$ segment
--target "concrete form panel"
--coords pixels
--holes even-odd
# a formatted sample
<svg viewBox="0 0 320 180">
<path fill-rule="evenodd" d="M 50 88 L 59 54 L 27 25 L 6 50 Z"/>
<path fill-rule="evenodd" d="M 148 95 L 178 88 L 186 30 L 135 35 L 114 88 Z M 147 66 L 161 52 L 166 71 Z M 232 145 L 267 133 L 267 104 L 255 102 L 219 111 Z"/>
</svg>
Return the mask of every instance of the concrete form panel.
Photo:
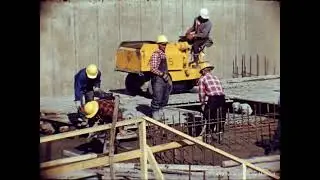
<svg viewBox="0 0 320 180">
<path fill-rule="evenodd" d="M 68 95 L 73 93 L 73 78 L 75 71 L 75 63 L 75 50 L 74 35 L 74 31 L 72 11 L 72 4 L 64 4 L 58 3 L 55 8 L 59 13 L 55 15 L 52 21 L 52 37 L 59 37 L 64 36 L 64 38 L 54 38 L 51 42 L 53 46 L 53 56 L 52 65 L 54 74 L 52 76 L 54 83 L 53 89 L 54 91 L 54 95 Z M 59 76 L 56 75 L 59 74 Z"/>
<path fill-rule="evenodd" d="M 98 38 L 97 32 L 98 8 L 96 3 L 84 2 L 80 2 L 78 3 L 74 3 L 74 9 L 75 15 L 74 13 L 75 25 L 75 33 L 76 37 L 75 39 L 76 43 L 77 61 L 77 71 L 85 67 L 89 64 L 93 63 L 98 64 L 98 43 L 97 36 Z"/>
<path fill-rule="evenodd" d="M 141 0 L 131 0 L 129 1 L 117 1 L 117 2 L 120 6 L 120 22 L 121 26 L 120 29 L 121 37 L 120 41 L 134 41 L 141 40 L 141 23 L 140 25 L 141 19 L 140 11 L 141 7 Z"/>
<path fill-rule="evenodd" d="M 52 32 L 51 28 L 51 19 L 52 7 L 52 3 L 43 3 L 41 8 L 42 8 L 41 12 L 40 21 L 40 96 L 52 96 L 53 94 L 53 69 L 51 63 L 53 61 L 52 56 L 53 52 L 52 49 L 53 45 L 51 43 L 52 38 L 51 33 Z"/>
<path fill-rule="evenodd" d="M 161 14 L 162 14 L 163 33 L 166 35 L 170 42 L 171 41 L 177 41 L 180 35 L 183 35 L 184 33 L 181 27 L 182 27 L 182 23 L 181 21 L 183 16 L 182 15 L 181 6 L 182 0 L 160 0 L 161 4 L 160 8 L 162 12 Z"/>
<path fill-rule="evenodd" d="M 120 75 L 121 73 L 114 71 L 115 63 L 115 54 L 119 44 L 120 44 L 120 19 L 119 3 L 116 2 L 119 0 L 111 0 L 109 1 L 105 1 L 100 5 L 99 10 L 98 28 L 99 32 L 99 67 L 102 73 L 102 80 L 101 87 L 104 88 L 112 87 L 117 88 L 116 86 L 121 86 L 123 79 Z"/>
<path fill-rule="evenodd" d="M 163 26 L 162 22 L 161 11 L 161 1 L 159 0 L 148 0 L 150 1 L 145 0 L 141 0 L 141 29 L 142 39 L 145 40 L 151 40 L 155 41 L 158 35 L 162 33 Z"/>
</svg>

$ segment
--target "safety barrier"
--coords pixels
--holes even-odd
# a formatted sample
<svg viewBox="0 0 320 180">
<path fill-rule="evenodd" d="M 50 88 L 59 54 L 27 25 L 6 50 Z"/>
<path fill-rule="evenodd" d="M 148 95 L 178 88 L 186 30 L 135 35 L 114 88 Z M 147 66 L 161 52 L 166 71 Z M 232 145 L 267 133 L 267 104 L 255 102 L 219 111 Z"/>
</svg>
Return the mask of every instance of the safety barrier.
<svg viewBox="0 0 320 180">
<path fill-rule="evenodd" d="M 242 179 L 246 180 L 247 167 L 251 168 L 257 171 L 275 179 L 280 179 L 280 177 L 270 171 L 263 169 L 235 156 L 204 142 L 199 139 L 202 137 L 192 137 L 158 121 L 148 117 L 143 117 L 143 118 L 120 121 L 115 124 L 115 127 L 119 127 L 134 124 L 138 124 L 139 134 L 139 149 L 117 154 L 111 157 L 106 155 L 102 156 L 91 155 L 89 154 L 55 160 L 41 163 L 40 167 L 41 169 L 41 175 L 45 177 L 74 171 L 104 166 L 110 166 L 114 163 L 140 158 L 141 175 L 141 179 L 148 179 L 148 161 L 151 166 L 157 180 L 158 179 L 164 179 L 164 177 L 153 154 L 159 152 L 182 147 L 188 145 L 198 145 L 227 157 L 234 161 L 242 164 L 243 172 Z M 147 123 L 160 127 L 177 135 L 183 138 L 182 142 L 174 142 L 153 146 L 151 147 L 147 145 L 146 129 Z M 107 124 L 105 125 L 101 125 L 94 127 L 72 131 L 48 136 L 42 137 L 40 139 L 40 143 L 48 142 L 95 132 L 112 129 L 112 124 Z"/>
</svg>

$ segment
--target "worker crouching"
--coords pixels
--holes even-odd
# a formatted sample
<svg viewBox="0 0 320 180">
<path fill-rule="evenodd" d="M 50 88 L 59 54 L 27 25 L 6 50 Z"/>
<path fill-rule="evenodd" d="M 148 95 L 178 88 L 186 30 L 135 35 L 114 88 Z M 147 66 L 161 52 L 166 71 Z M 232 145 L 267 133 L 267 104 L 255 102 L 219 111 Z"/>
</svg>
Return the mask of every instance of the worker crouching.
<svg viewBox="0 0 320 180">
<path fill-rule="evenodd" d="M 151 57 L 150 64 L 152 74 L 151 78 L 152 92 L 153 90 L 151 105 L 152 114 L 152 118 L 156 120 L 160 120 L 164 117 L 163 108 L 167 105 L 172 89 L 172 81 L 170 76 L 168 72 L 167 60 L 165 52 L 166 46 L 168 42 L 167 37 L 163 35 L 159 35 L 161 36 L 158 36 L 157 42 L 159 49 L 154 52 L 153 53 Z"/>
<path fill-rule="evenodd" d="M 204 63 L 201 68 L 200 72 L 202 76 L 200 77 L 199 82 L 199 97 L 201 104 L 201 108 L 203 112 L 204 117 L 210 125 L 209 124 L 209 129 L 213 132 L 223 132 L 224 130 L 224 123 L 226 118 L 225 101 L 225 94 L 221 82 L 218 77 L 211 74 L 211 72 L 214 68 L 213 66 L 207 63 Z M 207 97 L 207 103 L 205 103 L 206 99 Z"/>
<path fill-rule="evenodd" d="M 91 64 L 84 68 L 82 69 L 75 75 L 74 80 L 74 86 L 75 102 L 78 109 L 86 103 L 90 101 L 94 100 L 94 96 L 95 92 L 100 92 L 101 78 L 101 73 L 98 69 L 96 65 L 92 64 Z"/>
<path fill-rule="evenodd" d="M 97 100 L 91 101 L 85 104 L 84 109 L 85 116 L 88 120 L 88 123 L 90 127 L 91 127 L 95 125 L 112 123 L 113 112 L 115 108 L 115 104 L 113 100 L 101 99 Z M 127 135 L 128 132 L 123 129 L 123 127 L 120 127 L 117 131 L 118 135 L 123 136 Z M 117 121 L 121 121 L 125 118 L 123 118 L 121 110 L 118 110 Z"/>
</svg>

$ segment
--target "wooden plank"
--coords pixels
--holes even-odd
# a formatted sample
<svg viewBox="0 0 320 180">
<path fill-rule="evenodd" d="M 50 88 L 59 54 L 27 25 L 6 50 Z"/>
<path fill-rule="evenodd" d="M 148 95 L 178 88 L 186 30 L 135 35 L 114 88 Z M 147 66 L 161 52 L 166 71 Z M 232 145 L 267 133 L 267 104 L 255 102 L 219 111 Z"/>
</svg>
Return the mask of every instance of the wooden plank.
<svg viewBox="0 0 320 180">
<path fill-rule="evenodd" d="M 147 151 L 148 158 L 149 164 L 150 164 L 156 178 L 156 180 L 164 180 L 164 177 L 153 154 L 153 153 L 149 146 L 146 147 Z"/>
<path fill-rule="evenodd" d="M 141 179 L 148 179 L 148 168 L 147 159 L 148 161 L 147 154 L 148 156 L 147 152 L 146 131 L 146 122 L 145 120 L 141 122 L 140 121 L 139 128 L 139 139 L 140 157 L 141 175 Z"/>
<path fill-rule="evenodd" d="M 45 176 L 50 176 L 50 175 L 66 173 L 72 171 L 80 170 L 102 166 L 108 166 L 109 164 L 109 156 L 104 156 L 94 159 L 87 160 L 85 161 L 72 163 L 54 167 L 44 168 L 41 169 L 41 174 Z M 155 153 L 162 152 L 167 150 L 174 149 L 187 146 L 195 144 L 188 140 L 183 140 L 179 142 L 173 142 L 150 147 L 153 153 Z M 114 157 L 114 163 L 140 158 L 141 153 L 140 149 L 139 149 L 131 151 L 117 154 Z M 201 136 L 194 139 L 202 140 Z"/>
<path fill-rule="evenodd" d="M 242 169 L 243 173 L 243 175 L 242 179 L 245 180 L 246 180 L 247 169 L 245 164 L 242 164 L 243 171 Z"/>
<path fill-rule="evenodd" d="M 153 118 L 146 117 L 144 117 L 142 118 L 153 124 L 163 128 L 184 138 L 210 150 L 216 152 L 233 160 L 241 163 L 255 170 L 265 174 L 275 179 L 280 179 L 280 177 L 271 172 L 267 170 L 263 169 L 235 156 L 224 151 L 213 146 L 198 140 L 199 139 L 196 139 L 169 126 L 157 121 L 152 119 Z"/>
<path fill-rule="evenodd" d="M 268 156 L 260 157 L 256 157 L 248 159 L 245 159 L 249 162 L 253 164 L 256 163 L 269 162 L 280 161 L 280 155 L 276 155 L 272 156 Z M 227 161 L 223 161 L 222 163 L 222 167 L 231 167 L 241 165 L 241 164 L 235 161 L 229 160 Z"/>
<path fill-rule="evenodd" d="M 114 105 L 113 115 L 112 119 L 112 123 L 110 133 L 109 150 L 109 154 L 110 160 L 109 158 L 110 164 L 110 174 L 112 179 L 115 179 L 115 175 L 113 163 L 114 151 L 114 144 L 116 132 L 116 126 L 115 126 L 118 119 L 118 113 L 120 98 L 119 96 L 115 96 Z M 107 140 L 106 138 L 104 145 L 103 153 L 106 153 L 107 149 L 106 150 L 107 144 Z"/>
<path fill-rule="evenodd" d="M 91 159 L 99 157 L 98 156 L 98 155 L 94 153 L 89 153 L 91 154 L 86 154 L 84 155 L 71 157 L 67 158 L 59 159 L 51 161 L 48 161 L 40 164 L 40 168 L 45 168 L 59 165 L 75 162 Z"/>
<path fill-rule="evenodd" d="M 81 129 L 76 130 L 63 133 L 42 137 L 40 139 L 40 143 L 49 142 L 49 141 L 53 141 L 70 137 L 77 136 L 84 134 L 106 130 L 111 128 L 111 123 L 108 124 L 102 125 L 101 125 L 94 127 L 89 128 Z M 128 125 L 138 123 L 142 121 L 142 119 L 129 119 L 131 120 L 127 120 L 121 121 L 116 123 L 116 127 L 119 127 Z"/>
</svg>

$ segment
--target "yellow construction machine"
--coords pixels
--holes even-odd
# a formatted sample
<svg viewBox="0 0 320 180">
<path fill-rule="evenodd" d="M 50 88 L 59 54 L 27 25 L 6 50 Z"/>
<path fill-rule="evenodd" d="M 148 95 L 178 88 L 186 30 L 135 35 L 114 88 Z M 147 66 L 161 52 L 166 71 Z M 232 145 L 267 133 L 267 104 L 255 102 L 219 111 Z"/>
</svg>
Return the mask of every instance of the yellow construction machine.
<svg viewBox="0 0 320 180">
<path fill-rule="evenodd" d="M 128 73 L 125 82 L 126 90 L 133 94 L 137 94 L 143 91 L 145 91 L 152 95 L 152 90 L 150 80 L 150 59 L 153 52 L 158 49 L 158 45 L 153 41 L 126 41 L 121 43 L 116 53 L 116 66 L 114 70 Z M 199 65 L 197 66 L 195 62 L 192 62 L 191 47 L 187 42 L 169 42 L 166 47 L 167 62 L 168 66 L 169 73 L 172 79 L 173 85 L 173 92 L 189 90 L 193 88 L 196 85 L 197 81 L 200 77 L 199 69 L 204 62 L 204 53 L 201 53 L 199 59 Z"/>
</svg>

